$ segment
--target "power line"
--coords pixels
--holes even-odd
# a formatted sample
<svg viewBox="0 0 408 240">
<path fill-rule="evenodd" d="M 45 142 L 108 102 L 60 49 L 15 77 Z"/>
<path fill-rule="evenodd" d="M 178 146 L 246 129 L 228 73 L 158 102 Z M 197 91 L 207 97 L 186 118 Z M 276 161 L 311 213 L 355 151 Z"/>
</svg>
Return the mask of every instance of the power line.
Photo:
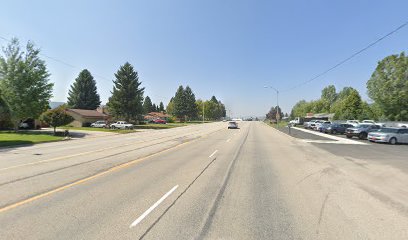
<svg viewBox="0 0 408 240">
<path fill-rule="evenodd" d="M 47 58 L 59 63 L 60 63 L 74 69 L 81 70 L 83 70 L 83 68 L 78 67 L 62 60 L 58 59 L 42 53 L 40 51 L 39 55 L 40 55 Z M 111 79 L 104 77 L 98 74 L 93 73 L 93 76 L 106 80 L 111 81 Z M 0 38 L 8 42 L 11 42 L 11 40 L 6 38 L 2 36 L 0 36 Z"/>
<path fill-rule="evenodd" d="M 283 92 L 285 92 L 293 90 L 299 87 L 311 82 L 333 70 L 338 67 L 347 62 L 358 55 L 359 55 L 363 52 L 372 47 L 381 41 L 400 30 L 408 25 L 408 21 L 406 22 L 382 37 L 371 43 L 365 47 L 343 60 L 326 70 L 317 75 L 310 79 L 292 87 L 282 91 Z"/>
</svg>

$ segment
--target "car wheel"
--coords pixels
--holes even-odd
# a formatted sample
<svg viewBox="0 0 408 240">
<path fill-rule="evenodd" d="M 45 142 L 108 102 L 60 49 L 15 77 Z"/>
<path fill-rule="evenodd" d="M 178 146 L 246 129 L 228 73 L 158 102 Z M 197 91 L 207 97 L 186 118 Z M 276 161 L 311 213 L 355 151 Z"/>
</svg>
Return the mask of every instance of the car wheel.
<svg viewBox="0 0 408 240">
<path fill-rule="evenodd" d="M 332 130 L 332 134 L 337 134 L 337 131 L 336 130 Z"/>
<path fill-rule="evenodd" d="M 389 142 L 389 143 L 393 145 L 397 144 L 397 139 L 394 137 L 390 139 Z"/>
<path fill-rule="evenodd" d="M 346 135 L 347 138 L 352 138 L 352 136 L 350 135 Z"/>
<path fill-rule="evenodd" d="M 360 133 L 358 136 L 359 139 L 366 139 L 367 137 L 367 133 Z"/>
</svg>

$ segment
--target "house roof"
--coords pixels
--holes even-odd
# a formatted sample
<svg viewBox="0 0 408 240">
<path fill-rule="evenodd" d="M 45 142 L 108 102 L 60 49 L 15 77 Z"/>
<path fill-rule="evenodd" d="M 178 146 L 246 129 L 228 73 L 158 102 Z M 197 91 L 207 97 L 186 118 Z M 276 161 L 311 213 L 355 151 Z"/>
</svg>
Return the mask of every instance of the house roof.
<svg viewBox="0 0 408 240">
<path fill-rule="evenodd" d="M 109 116 L 107 115 L 99 112 L 95 110 L 76 109 L 67 109 L 68 113 L 69 112 L 75 113 L 83 117 L 92 118 L 105 118 Z"/>
<path fill-rule="evenodd" d="M 143 117 L 146 119 L 164 118 L 167 118 L 171 116 L 169 115 L 168 115 L 162 112 L 151 112 L 147 114 Z"/>
<path fill-rule="evenodd" d="M 317 113 L 319 114 L 308 113 L 306 117 L 307 118 L 332 118 L 334 117 L 334 113 Z"/>
</svg>

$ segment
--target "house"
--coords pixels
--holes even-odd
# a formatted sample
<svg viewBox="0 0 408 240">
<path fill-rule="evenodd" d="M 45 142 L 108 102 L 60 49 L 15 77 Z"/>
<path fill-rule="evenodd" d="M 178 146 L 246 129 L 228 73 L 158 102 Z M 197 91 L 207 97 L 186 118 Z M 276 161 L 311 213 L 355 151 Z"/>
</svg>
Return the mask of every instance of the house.
<svg viewBox="0 0 408 240">
<path fill-rule="evenodd" d="M 155 119 L 160 119 L 167 120 L 171 116 L 163 112 L 151 112 L 147 114 L 144 117 L 145 120 L 147 121 L 151 121 Z"/>
<path fill-rule="evenodd" d="M 306 122 L 312 120 L 320 120 L 331 121 L 333 119 L 334 115 L 334 113 L 320 113 L 316 114 L 312 113 L 307 113 L 306 117 L 304 119 Z"/>
<path fill-rule="evenodd" d="M 110 116 L 106 114 L 96 110 L 75 109 L 67 109 L 67 114 L 68 114 L 74 118 L 74 121 L 69 124 L 75 127 L 86 127 L 90 126 L 90 124 L 99 120 L 103 120 L 108 121 L 110 118 Z"/>
</svg>

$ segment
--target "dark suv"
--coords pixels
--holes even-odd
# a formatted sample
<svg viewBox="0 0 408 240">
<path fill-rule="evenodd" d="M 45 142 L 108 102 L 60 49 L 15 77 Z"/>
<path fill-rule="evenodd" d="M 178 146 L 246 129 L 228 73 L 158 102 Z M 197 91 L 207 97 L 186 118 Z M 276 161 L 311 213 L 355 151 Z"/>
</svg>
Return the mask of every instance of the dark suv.
<svg viewBox="0 0 408 240">
<path fill-rule="evenodd" d="M 347 138 L 351 138 L 354 136 L 358 137 L 360 139 L 366 139 L 369 132 L 374 131 L 375 131 L 381 128 L 379 125 L 371 124 L 360 124 L 356 127 L 347 128 L 346 130 L 346 134 Z"/>
<path fill-rule="evenodd" d="M 353 127 L 353 125 L 344 123 L 334 123 L 332 124 L 326 128 L 324 130 L 325 133 L 336 134 L 341 133 L 339 134 L 343 134 L 345 133 L 347 128 L 349 128 Z"/>
</svg>

